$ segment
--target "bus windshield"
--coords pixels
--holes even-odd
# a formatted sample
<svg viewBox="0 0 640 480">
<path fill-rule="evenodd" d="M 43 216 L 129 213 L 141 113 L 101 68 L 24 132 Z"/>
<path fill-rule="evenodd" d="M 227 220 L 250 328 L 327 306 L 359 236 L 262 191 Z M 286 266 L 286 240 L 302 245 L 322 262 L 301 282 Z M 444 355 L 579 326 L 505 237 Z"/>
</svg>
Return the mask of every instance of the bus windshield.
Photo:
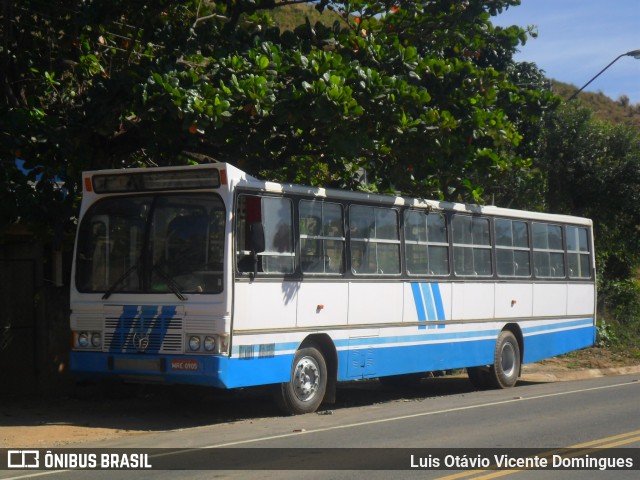
<svg viewBox="0 0 640 480">
<path fill-rule="evenodd" d="M 95 203 L 83 218 L 80 225 L 76 261 L 76 286 L 81 293 L 104 293 L 105 300 L 113 293 L 173 293 L 183 300 L 182 293 L 220 293 L 223 288 L 222 276 L 223 272 L 225 213 L 224 203 L 216 194 L 166 194 L 110 197 Z"/>
</svg>

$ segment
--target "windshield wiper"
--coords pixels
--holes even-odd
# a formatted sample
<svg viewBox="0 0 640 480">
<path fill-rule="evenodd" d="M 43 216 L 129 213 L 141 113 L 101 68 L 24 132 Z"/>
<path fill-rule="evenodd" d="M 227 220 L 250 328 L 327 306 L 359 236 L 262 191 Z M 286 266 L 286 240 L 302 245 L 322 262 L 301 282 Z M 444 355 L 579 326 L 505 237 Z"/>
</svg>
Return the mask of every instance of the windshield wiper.
<svg viewBox="0 0 640 480">
<path fill-rule="evenodd" d="M 165 282 L 168 287 L 171 291 L 173 293 L 182 301 L 189 300 L 181 292 L 178 285 L 175 281 L 170 275 L 166 273 L 160 264 L 157 264 L 152 267 L 151 272 L 157 271 L 159 275 Z"/>
<path fill-rule="evenodd" d="M 138 268 L 138 264 L 134 264 L 128 269 L 124 272 L 122 276 L 117 279 L 107 290 L 104 294 L 102 298 L 104 300 L 108 299 L 119 285 L 131 275 Z"/>
</svg>

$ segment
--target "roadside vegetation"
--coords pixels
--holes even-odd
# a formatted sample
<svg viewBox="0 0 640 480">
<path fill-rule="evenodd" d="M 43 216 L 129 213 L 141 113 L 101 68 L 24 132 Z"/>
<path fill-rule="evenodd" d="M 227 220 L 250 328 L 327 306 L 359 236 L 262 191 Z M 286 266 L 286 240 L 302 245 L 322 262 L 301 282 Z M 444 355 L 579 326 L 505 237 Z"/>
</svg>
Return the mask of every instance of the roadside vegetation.
<svg viewBox="0 0 640 480">
<path fill-rule="evenodd" d="M 26 225 L 57 249 L 71 248 L 81 187 L 82 170 L 227 161 L 254 175 L 274 180 L 503 206 L 591 217 L 595 224 L 599 290 L 599 345 L 638 360 L 640 356 L 640 107 L 623 97 L 615 101 L 598 94 L 583 93 L 573 102 L 564 101 L 576 88 L 546 79 L 535 64 L 516 62 L 512 56 L 536 31 L 516 26 L 503 28 L 492 25 L 491 18 L 507 8 L 517 8 L 520 0 L 451 0 L 322 1 L 311 3 L 271 0 L 208 1 L 76 0 L 0 0 L 0 235 L 17 222 Z"/>
</svg>

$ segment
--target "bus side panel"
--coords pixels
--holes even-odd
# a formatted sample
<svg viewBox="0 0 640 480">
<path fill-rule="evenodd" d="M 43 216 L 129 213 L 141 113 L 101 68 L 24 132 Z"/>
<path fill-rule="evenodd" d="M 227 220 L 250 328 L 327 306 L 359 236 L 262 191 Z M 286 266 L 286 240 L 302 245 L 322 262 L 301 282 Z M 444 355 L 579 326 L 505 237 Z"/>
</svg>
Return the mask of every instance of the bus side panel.
<svg viewBox="0 0 640 480">
<path fill-rule="evenodd" d="M 538 327 L 527 327 L 523 329 L 524 341 L 524 356 L 523 363 L 530 363 L 579 349 L 588 347 L 593 345 L 595 341 L 596 329 L 593 318 L 589 318 L 582 320 L 568 320 L 554 326 L 556 330 L 550 331 L 540 332 Z"/>
<path fill-rule="evenodd" d="M 554 316 L 558 317 L 567 315 L 567 293 L 568 287 L 566 283 L 535 283 L 533 286 L 533 316 L 537 317 Z"/>
<path fill-rule="evenodd" d="M 359 338 L 352 338 L 336 341 L 339 359 L 338 380 L 343 380 L 453 369 L 493 364 L 496 339 L 505 324 L 497 323 L 446 325 L 428 324 L 423 328 L 382 329 L 379 335 Z M 529 363 L 592 345 L 596 336 L 593 318 L 578 319 L 554 319 L 524 322 L 520 323 L 524 337 L 524 362 Z"/>
<path fill-rule="evenodd" d="M 403 315 L 403 284 L 399 282 L 387 282 L 383 283 L 369 282 L 349 282 L 349 298 L 348 321 L 349 325 L 365 324 L 370 325 L 374 324 L 395 323 L 402 321 Z"/>
<path fill-rule="evenodd" d="M 595 293 L 595 284 L 569 284 L 568 288 L 567 311 L 567 315 L 594 315 Z"/>
<path fill-rule="evenodd" d="M 490 319 L 495 318 L 495 291 L 496 287 L 494 283 L 470 283 L 454 283 L 452 297 L 452 320 L 467 320 Z"/>
<path fill-rule="evenodd" d="M 531 318 L 533 315 L 533 284 L 529 283 L 496 283 L 495 314 L 498 319 L 514 319 Z"/>
<path fill-rule="evenodd" d="M 492 363 L 496 338 L 499 332 L 499 324 L 483 324 L 470 331 L 466 325 L 452 325 L 448 326 L 431 324 L 425 326 L 383 329 L 379 335 L 337 341 L 339 363 L 338 380 L 344 380 L 450 369 Z"/>
<path fill-rule="evenodd" d="M 484 365 L 492 363 L 495 340 L 491 339 L 470 342 L 442 343 L 384 348 L 369 348 L 362 355 L 363 362 L 361 375 L 357 376 L 353 367 L 347 371 L 343 368 L 339 369 L 338 380 L 352 380 L 358 378 L 376 377 L 461 368 L 472 365 Z M 355 350 L 348 351 L 344 350 L 337 353 L 340 367 L 350 362 L 353 363 Z M 370 374 L 363 360 L 368 356 L 370 361 L 376 365 L 375 375 Z"/>
<path fill-rule="evenodd" d="M 233 327 L 235 331 L 242 330 L 289 328 L 296 327 L 296 316 L 299 282 L 235 282 Z"/>
<path fill-rule="evenodd" d="M 346 282 L 315 282 L 312 280 L 299 283 L 297 314 L 297 327 L 303 328 L 314 327 L 319 328 L 346 325 L 349 305 L 349 288 Z"/>
</svg>

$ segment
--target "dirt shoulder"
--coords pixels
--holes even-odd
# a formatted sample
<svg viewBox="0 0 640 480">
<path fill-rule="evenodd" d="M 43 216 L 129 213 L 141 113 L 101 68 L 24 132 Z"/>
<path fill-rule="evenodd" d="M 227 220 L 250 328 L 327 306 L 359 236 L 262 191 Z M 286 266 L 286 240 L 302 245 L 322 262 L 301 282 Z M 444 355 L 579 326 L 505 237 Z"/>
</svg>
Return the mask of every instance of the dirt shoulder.
<svg viewBox="0 0 640 480">
<path fill-rule="evenodd" d="M 63 393 L 51 395 L 0 395 L 0 448 L 46 448 L 106 440 L 124 436 L 136 435 L 279 415 L 266 390 L 239 391 L 220 391 L 198 388 L 123 385 L 119 383 L 101 383 L 93 385 L 74 386 Z M 524 366 L 522 380 L 526 382 L 549 382 L 640 372 L 640 361 L 625 358 L 600 348 L 592 348 Z M 402 392 L 381 386 L 376 382 L 354 386 L 344 385 L 338 392 L 338 408 L 417 398 L 440 393 L 445 395 L 471 391 L 470 384 L 459 377 L 448 380 L 444 378 L 428 379 L 417 390 Z"/>
</svg>

